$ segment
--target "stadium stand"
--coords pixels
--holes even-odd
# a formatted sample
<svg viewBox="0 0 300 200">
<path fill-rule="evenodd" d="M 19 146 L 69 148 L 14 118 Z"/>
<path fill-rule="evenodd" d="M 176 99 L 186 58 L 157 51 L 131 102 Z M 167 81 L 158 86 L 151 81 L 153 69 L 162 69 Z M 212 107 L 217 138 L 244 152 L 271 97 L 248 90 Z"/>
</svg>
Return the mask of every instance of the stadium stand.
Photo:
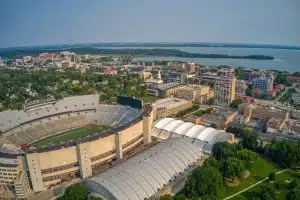
<svg viewBox="0 0 300 200">
<path fill-rule="evenodd" d="M 141 114 L 141 109 L 133 108 L 126 105 L 113 105 L 99 104 L 99 95 L 87 95 L 83 96 L 69 97 L 54 103 L 52 99 L 48 105 L 44 102 L 37 105 L 43 105 L 39 107 L 32 105 L 25 110 L 9 110 L 0 113 L 0 127 L 1 135 L 0 142 L 8 141 L 18 146 L 25 144 L 29 144 L 37 140 L 71 129 L 93 124 L 99 125 L 122 126 Z M 32 107 L 33 109 L 28 109 Z"/>
</svg>

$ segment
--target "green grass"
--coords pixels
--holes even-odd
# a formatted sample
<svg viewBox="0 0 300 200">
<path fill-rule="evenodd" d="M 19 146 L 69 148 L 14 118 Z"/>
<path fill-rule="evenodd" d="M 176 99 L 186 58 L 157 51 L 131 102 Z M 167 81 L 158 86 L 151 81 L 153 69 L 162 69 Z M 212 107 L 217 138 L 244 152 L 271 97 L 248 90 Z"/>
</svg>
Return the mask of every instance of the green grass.
<svg viewBox="0 0 300 200">
<path fill-rule="evenodd" d="M 285 182 L 287 181 L 291 181 L 294 179 L 300 179 L 300 172 L 292 171 L 293 170 L 289 170 L 277 175 L 276 174 L 276 178 L 275 182 L 273 182 L 271 182 L 267 181 L 262 183 L 239 195 L 238 195 L 231 199 L 234 200 L 246 200 L 251 199 L 256 196 L 258 196 L 260 192 L 262 187 L 266 187 L 275 188 L 275 183 L 279 183 L 279 189 L 276 189 L 276 200 L 282 200 L 286 199 L 286 196 L 288 192 L 288 183 Z"/>
<path fill-rule="evenodd" d="M 88 127 L 83 127 L 70 130 L 54 135 L 48 137 L 32 143 L 31 146 L 38 148 L 45 146 L 57 145 L 62 143 L 66 141 L 76 140 L 78 139 L 82 139 L 88 136 L 92 136 L 101 132 L 104 130 L 109 128 L 109 126 L 90 126 Z"/>
<path fill-rule="evenodd" d="M 263 179 L 268 176 L 270 172 L 276 172 L 280 170 L 273 162 L 266 160 L 263 158 L 259 156 L 258 158 L 251 168 L 249 177 L 241 182 L 238 186 L 232 187 L 227 186 L 224 184 L 222 188 L 218 191 L 218 198 L 216 199 L 222 199 L 234 194 L 238 192 Z M 259 184 L 258 187 L 260 186 Z"/>
<path fill-rule="evenodd" d="M 157 100 L 161 98 L 158 97 L 149 95 L 147 95 L 143 97 L 138 98 L 142 100 L 143 100 L 144 103 L 152 103 Z"/>
</svg>

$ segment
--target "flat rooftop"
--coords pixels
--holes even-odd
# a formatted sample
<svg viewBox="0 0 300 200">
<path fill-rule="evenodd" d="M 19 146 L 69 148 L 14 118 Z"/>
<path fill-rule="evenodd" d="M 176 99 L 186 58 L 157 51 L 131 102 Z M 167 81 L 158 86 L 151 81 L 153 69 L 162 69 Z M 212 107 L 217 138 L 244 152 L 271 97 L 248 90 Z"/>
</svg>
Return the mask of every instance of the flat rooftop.
<svg viewBox="0 0 300 200">
<path fill-rule="evenodd" d="M 176 107 L 181 105 L 184 104 L 188 103 L 190 101 L 186 100 L 177 98 L 166 98 L 159 100 L 155 101 L 155 107 L 158 108 L 168 108 L 168 109 Z"/>
</svg>

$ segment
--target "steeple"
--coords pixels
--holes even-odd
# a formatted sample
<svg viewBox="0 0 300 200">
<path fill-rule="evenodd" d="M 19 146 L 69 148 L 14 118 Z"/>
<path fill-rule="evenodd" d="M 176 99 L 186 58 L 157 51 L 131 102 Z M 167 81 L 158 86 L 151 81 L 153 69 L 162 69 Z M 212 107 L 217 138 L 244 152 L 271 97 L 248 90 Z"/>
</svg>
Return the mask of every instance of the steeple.
<svg viewBox="0 0 300 200">
<path fill-rule="evenodd" d="M 157 77 L 160 81 L 161 79 L 161 74 L 159 69 Z"/>
</svg>

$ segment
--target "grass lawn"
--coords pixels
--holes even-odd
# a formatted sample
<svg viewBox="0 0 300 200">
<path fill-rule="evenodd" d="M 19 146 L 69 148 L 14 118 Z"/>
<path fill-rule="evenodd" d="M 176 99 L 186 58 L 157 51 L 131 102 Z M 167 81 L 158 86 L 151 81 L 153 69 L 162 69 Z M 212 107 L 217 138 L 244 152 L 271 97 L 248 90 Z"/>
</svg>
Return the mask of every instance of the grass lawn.
<svg viewBox="0 0 300 200">
<path fill-rule="evenodd" d="M 250 176 L 246 179 L 242 181 L 239 185 L 234 187 L 230 187 L 225 185 L 219 190 L 217 199 L 222 199 L 227 197 L 238 192 L 243 189 L 263 179 L 268 176 L 270 172 L 276 172 L 280 170 L 273 162 L 266 160 L 263 158 L 259 156 L 257 160 L 253 165 L 251 170 L 250 171 Z M 240 198 L 238 198 L 231 198 L 236 200 Z M 260 185 L 257 186 L 260 187 Z M 241 195 L 236 196 L 237 197 Z"/>
<path fill-rule="evenodd" d="M 91 126 L 87 127 L 83 127 L 70 130 L 54 135 L 48 137 L 35 142 L 29 145 L 38 148 L 45 146 L 47 146 L 61 144 L 62 142 L 74 140 L 82 138 L 84 138 L 87 136 L 92 136 L 104 130 L 109 128 L 109 126 Z"/>
<path fill-rule="evenodd" d="M 161 98 L 158 97 L 149 95 L 147 95 L 143 97 L 138 98 L 142 100 L 143 100 L 144 103 L 151 103 Z"/>
<path fill-rule="evenodd" d="M 276 189 L 276 200 L 282 200 L 286 199 L 286 195 L 288 191 L 288 183 L 286 183 L 286 181 L 290 181 L 294 179 L 300 179 L 300 172 L 292 171 L 293 170 L 289 170 L 277 175 L 276 176 L 276 181 L 274 182 L 271 182 L 267 181 L 262 183 L 239 195 L 238 195 L 231 199 L 234 200 L 246 200 L 251 199 L 256 196 L 258 196 L 263 186 L 275 188 L 275 182 L 280 183 L 279 184 L 279 189 Z"/>
</svg>

